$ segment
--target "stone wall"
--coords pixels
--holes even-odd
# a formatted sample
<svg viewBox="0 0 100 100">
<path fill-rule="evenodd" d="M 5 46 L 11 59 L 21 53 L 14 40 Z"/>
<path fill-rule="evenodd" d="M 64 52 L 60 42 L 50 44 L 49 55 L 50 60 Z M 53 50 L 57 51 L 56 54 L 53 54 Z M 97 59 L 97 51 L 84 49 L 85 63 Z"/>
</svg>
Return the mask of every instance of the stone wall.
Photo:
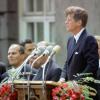
<svg viewBox="0 0 100 100">
<path fill-rule="evenodd" d="M 17 8 L 18 10 L 17 0 L 0 0 L 0 60 L 3 60 L 6 64 L 7 62 L 7 54 L 8 48 L 10 44 L 16 42 L 18 39 L 18 15 Z"/>
</svg>

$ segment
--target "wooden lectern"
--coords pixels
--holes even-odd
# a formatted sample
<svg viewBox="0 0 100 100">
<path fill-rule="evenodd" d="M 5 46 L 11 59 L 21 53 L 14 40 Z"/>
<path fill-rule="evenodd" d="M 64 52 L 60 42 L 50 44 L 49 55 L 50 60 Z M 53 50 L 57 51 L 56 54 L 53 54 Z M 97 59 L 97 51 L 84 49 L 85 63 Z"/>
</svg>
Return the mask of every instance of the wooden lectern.
<svg viewBox="0 0 100 100">
<path fill-rule="evenodd" d="M 58 85 L 59 85 L 59 83 L 51 81 L 46 81 L 45 84 L 45 89 L 43 86 L 43 82 L 41 81 L 14 81 L 13 84 L 14 82 L 14 87 L 17 89 L 18 93 L 18 100 L 52 100 L 51 92 L 52 88 L 53 88 Z M 30 94 L 30 98 L 28 98 L 29 96 Z"/>
</svg>

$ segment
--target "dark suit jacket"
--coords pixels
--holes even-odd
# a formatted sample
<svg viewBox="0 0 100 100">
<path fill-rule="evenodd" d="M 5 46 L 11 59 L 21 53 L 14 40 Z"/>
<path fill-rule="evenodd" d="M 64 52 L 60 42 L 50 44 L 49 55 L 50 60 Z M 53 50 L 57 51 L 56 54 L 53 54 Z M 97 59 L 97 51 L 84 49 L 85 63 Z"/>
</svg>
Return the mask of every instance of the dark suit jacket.
<svg viewBox="0 0 100 100">
<path fill-rule="evenodd" d="M 67 46 L 67 60 L 66 60 L 64 68 L 62 72 L 61 77 L 66 78 L 66 80 L 73 80 L 74 78 L 73 74 L 74 75 L 76 75 L 78 73 L 93 73 L 93 77 L 95 77 L 98 69 L 99 63 L 98 47 L 97 43 L 94 37 L 88 34 L 87 34 L 86 30 L 84 30 L 81 35 L 79 39 L 75 48 L 73 49 L 72 50 L 73 40 L 74 40 L 73 37 L 69 38 Z"/>
<path fill-rule="evenodd" d="M 59 68 L 59 66 L 52 60 L 46 65 L 45 72 L 45 80 L 52 81 L 58 81 L 60 77 L 61 73 L 61 68 Z M 42 67 L 38 70 L 37 75 L 32 79 L 35 80 L 42 80 L 43 67 L 42 69 Z"/>
<path fill-rule="evenodd" d="M 34 69 L 32 70 L 30 65 L 26 64 L 28 65 L 26 65 L 22 68 L 21 73 L 26 72 L 32 72 L 32 75 L 30 76 L 30 80 L 32 80 L 37 71 Z M 2 80 L 7 77 L 9 78 L 9 76 L 7 72 L 3 73 L 5 74 L 2 74 L 1 78 Z M 20 75 L 20 78 L 26 79 L 27 81 L 28 77 L 25 75 Z"/>
<path fill-rule="evenodd" d="M 1 83 L 1 78 L 2 74 L 6 72 L 6 65 L 2 62 L 0 60 L 0 81 Z"/>
</svg>

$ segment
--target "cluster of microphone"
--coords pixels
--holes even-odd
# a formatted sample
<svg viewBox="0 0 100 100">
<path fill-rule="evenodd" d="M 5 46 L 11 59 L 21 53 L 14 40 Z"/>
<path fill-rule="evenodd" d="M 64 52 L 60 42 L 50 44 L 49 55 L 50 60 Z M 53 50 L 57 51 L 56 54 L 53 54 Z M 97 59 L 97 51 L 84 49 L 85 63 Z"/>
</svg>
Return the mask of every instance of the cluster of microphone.
<svg viewBox="0 0 100 100">
<path fill-rule="evenodd" d="M 60 50 L 60 46 L 59 45 L 55 45 L 55 46 L 50 45 L 46 47 L 44 46 L 40 46 L 36 48 L 36 49 L 32 51 L 31 55 L 33 56 L 38 55 L 38 56 L 42 55 L 43 56 L 47 55 L 50 56 L 52 54 L 53 55 L 59 51 Z"/>
<path fill-rule="evenodd" d="M 42 46 L 40 46 L 34 50 L 32 51 L 31 56 L 30 58 L 35 56 L 39 56 L 34 60 L 32 61 L 31 68 L 33 67 L 36 62 L 44 56 L 48 56 L 47 62 L 48 61 L 49 63 L 49 61 L 53 56 L 55 54 L 60 50 L 60 46 L 59 45 L 55 45 L 55 46 L 50 45 L 46 47 Z"/>
</svg>

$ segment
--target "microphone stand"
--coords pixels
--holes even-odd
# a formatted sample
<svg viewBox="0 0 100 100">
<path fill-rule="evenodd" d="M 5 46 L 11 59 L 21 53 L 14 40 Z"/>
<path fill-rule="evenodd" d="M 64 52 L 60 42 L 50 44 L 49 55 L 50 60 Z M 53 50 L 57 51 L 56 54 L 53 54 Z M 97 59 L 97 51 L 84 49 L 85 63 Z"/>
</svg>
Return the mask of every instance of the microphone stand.
<svg viewBox="0 0 100 100">
<path fill-rule="evenodd" d="M 14 90 L 14 78 L 12 76 L 11 83 L 11 91 L 13 94 Z"/>
<path fill-rule="evenodd" d="M 24 72 L 22 73 L 22 76 L 26 76 L 27 77 L 28 83 L 27 82 L 28 100 L 30 100 L 30 78 L 32 74 L 32 71 L 31 72 L 26 72 L 26 68 L 25 67 L 26 64 L 27 64 L 28 60 L 32 57 L 32 55 L 29 55 L 24 62 L 24 61 L 23 66 L 24 67 Z M 33 56 L 34 56 L 34 55 Z"/>
<path fill-rule="evenodd" d="M 30 78 L 32 74 L 32 67 L 37 60 L 41 58 L 40 57 L 43 55 L 40 56 L 36 59 L 34 60 L 31 66 L 31 71 L 28 73 L 25 72 L 24 75 L 27 75 L 28 83 L 27 82 L 28 90 L 28 100 L 30 99 Z M 28 60 L 33 56 L 36 56 L 34 55 L 39 53 L 37 52 L 38 53 L 34 52 L 38 49 L 34 50 L 33 51 L 26 59 L 22 65 L 23 67 L 26 63 L 27 65 Z M 41 49 L 39 52 L 41 53 Z M 43 48 L 42 47 L 42 49 L 43 49 Z M 24 68 L 25 70 L 25 67 Z"/>
<path fill-rule="evenodd" d="M 41 56 L 39 56 L 37 59 L 34 60 L 31 66 L 31 71 L 29 73 L 25 73 L 25 75 L 27 75 L 28 83 L 27 83 L 27 86 L 28 86 L 28 100 L 30 99 L 31 96 L 30 96 L 30 78 L 32 74 L 32 68 L 34 64 L 37 60 L 40 59 L 41 56 L 43 56 L 41 55 Z M 41 53 L 44 50 L 44 48 L 41 48 L 40 51 L 37 52 L 34 52 L 37 51 L 37 49 L 35 51 L 33 50 L 33 52 L 31 53 L 31 55 L 28 56 L 27 59 L 25 60 L 25 63 L 23 65 L 25 65 L 32 56 L 35 56 L 35 54 L 38 54 L 38 52 L 40 52 Z M 41 52 L 41 49 L 43 49 Z M 32 55 L 33 54 L 33 55 Z M 25 68 L 24 69 L 25 69 Z"/>
<path fill-rule="evenodd" d="M 30 77 L 32 74 L 32 68 L 38 59 L 39 59 L 44 55 L 40 55 L 40 56 L 36 58 L 33 62 L 31 66 L 31 72 L 27 74 L 28 76 L 28 81 L 27 85 L 28 89 L 28 100 L 30 100 L 30 96 L 31 98 L 30 93 Z"/>
<path fill-rule="evenodd" d="M 43 66 L 43 68 L 42 78 L 43 82 L 43 90 L 45 86 L 45 72 L 46 66 L 53 56 L 60 48 L 59 44 L 58 46 L 57 44 L 53 49 L 48 58 Z"/>
<path fill-rule="evenodd" d="M 28 89 L 28 100 L 30 100 L 30 78 L 31 72 L 28 76 L 28 81 L 27 85 Z"/>
<path fill-rule="evenodd" d="M 46 78 L 45 73 L 46 67 L 49 62 L 55 53 L 56 52 L 51 52 L 50 56 L 48 56 L 48 59 L 46 61 L 43 65 L 43 69 L 42 78 L 43 84 L 42 82 L 43 90 L 43 96 L 45 100 L 46 100 L 46 93 L 45 89 L 46 85 L 46 80 L 45 82 Z"/>
</svg>

